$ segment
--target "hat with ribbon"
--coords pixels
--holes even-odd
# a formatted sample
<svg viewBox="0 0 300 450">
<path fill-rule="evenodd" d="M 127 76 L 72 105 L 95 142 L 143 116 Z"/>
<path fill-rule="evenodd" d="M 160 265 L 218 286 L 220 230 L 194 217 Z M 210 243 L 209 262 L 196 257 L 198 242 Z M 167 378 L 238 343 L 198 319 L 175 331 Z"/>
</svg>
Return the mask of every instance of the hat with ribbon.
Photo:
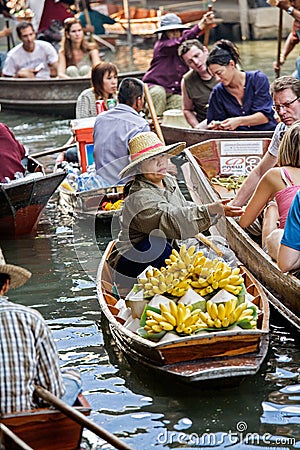
<svg viewBox="0 0 300 450">
<path fill-rule="evenodd" d="M 144 132 L 138 134 L 132 138 L 129 142 L 129 148 L 130 158 L 131 162 L 120 172 L 120 176 L 125 177 L 138 173 L 137 168 L 138 164 L 141 162 L 164 153 L 168 153 L 173 156 L 175 156 L 182 152 L 186 146 L 186 142 L 180 142 L 167 146 L 162 143 L 158 137 L 154 132 Z"/>
<path fill-rule="evenodd" d="M 155 33 L 159 33 L 171 30 L 182 29 L 186 29 L 190 28 L 186 25 L 183 25 L 180 17 L 173 13 L 168 13 L 161 17 L 160 27 L 153 32 Z"/>
<path fill-rule="evenodd" d="M 8 274 L 10 277 L 10 288 L 14 289 L 15 288 L 22 286 L 31 276 L 31 272 L 30 272 L 24 268 L 14 265 L 8 264 L 7 265 L 5 260 L 1 248 L 0 251 L 0 275 L 1 273 Z"/>
</svg>

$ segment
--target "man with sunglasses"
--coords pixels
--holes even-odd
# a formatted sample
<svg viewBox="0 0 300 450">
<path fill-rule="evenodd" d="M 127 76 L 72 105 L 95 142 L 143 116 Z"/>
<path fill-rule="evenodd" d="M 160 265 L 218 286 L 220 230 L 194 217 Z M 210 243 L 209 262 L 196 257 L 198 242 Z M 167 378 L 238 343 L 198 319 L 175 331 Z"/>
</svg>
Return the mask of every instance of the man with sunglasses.
<svg viewBox="0 0 300 450">
<path fill-rule="evenodd" d="M 277 161 L 279 144 L 286 130 L 295 122 L 300 119 L 300 80 L 290 76 L 282 76 L 274 81 L 271 85 L 271 93 L 274 104 L 274 108 L 278 115 L 281 121 L 277 124 L 270 144 L 268 150 L 260 162 L 251 172 L 245 181 L 232 202 L 232 205 L 239 206 L 245 205 L 252 195 L 260 179 L 268 170 L 276 165 Z"/>
</svg>

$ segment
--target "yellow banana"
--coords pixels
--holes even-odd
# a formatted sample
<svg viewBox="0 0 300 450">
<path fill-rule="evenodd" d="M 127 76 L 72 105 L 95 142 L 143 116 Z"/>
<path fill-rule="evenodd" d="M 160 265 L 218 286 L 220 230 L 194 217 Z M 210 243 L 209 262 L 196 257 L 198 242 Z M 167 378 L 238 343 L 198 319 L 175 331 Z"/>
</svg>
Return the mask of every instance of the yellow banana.
<svg viewBox="0 0 300 450">
<path fill-rule="evenodd" d="M 224 320 L 225 316 L 225 308 L 224 304 L 220 303 L 218 306 L 218 318 L 222 321 Z"/>
<path fill-rule="evenodd" d="M 172 254 L 178 259 L 180 259 L 180 255 L 177 250 L 173 248 L 172 250 Z"/>
<path fill-rule="evenodd" d="M 222 321 L 222 326 L 226 328 L 227 327 L 229 326 L 230 322 L 229 318 L 227 317 L 225 317 Z"/>
<path fill-rule="evenodd" d="M 219 318 L 215 318 L 214 321 L 214 325 L 216 328 L 220 328 L 222 327 L 222 323 L 220 319 Z"/>
<path fill-rule="evenodd" d="M 160 302 L 159 307 L 161 311 L 161 313 L 166 312 L 170 312 L 169 309 L 166 304 L 162 303 L 161 304 Z"/>
<path fill-rule="evenodd" d="M 154 332 L 158 332 L 158 333 L 163 331 L 162 327 L 158 325 L 154 325 L 153 324 L 152 329 Z"/>
<path fill-rule="evenodd" d="M 230 286 L 229 284 L 225 286 L 224 289 L 231 293 L 235 295 L 238 295 L 242 289 L 242 286 L 240 285 L 235 286 L 231 285 Z"/>
<path fill-rule="evenodd" d="M 166 312 L 162 312 L 162 315 L 165 320 L 174 326 L 176 326 L 177 322 L 175 317 L 169 312 L 165 311 Z"/>
<path fill-rule="evenodd" d="M 171 323 L 163 321 L 162 320 L 159 324 L 164 330 L 169 331 L 173 330 L 174 328 L 174 327 Z"/>
<path fill-rule="evenodd" d="M 178 310 L 177 304 L 174 301 L 170 301 L 169 303 L 169 307 L 171 315 L 177 320 L 177 316 Z"/>
</svg>

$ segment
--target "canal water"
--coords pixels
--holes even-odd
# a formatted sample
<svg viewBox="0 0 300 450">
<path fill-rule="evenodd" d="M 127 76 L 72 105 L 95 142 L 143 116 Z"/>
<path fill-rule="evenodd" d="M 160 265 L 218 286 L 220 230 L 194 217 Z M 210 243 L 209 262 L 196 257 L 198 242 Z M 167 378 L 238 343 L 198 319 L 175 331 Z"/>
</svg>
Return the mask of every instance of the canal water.
<svg viewBox="0 0 300 450">
<path fill-rule="evenodd" d="M 166 449 L 260 449 L 264 448 L 281 449 L 300 448 L 300 336 L 280 317 L 272 311 L 270 349 L 264 364 L 257 375 L 244 381 L 238 386 L 232 387 L 225 385 L 217 386 L 193 387 L 171 383 L 140 368 L 131 366 L 111 341 L 101 317 L 96 296 L 95 279 L 101 254 L 110 240 L 111 230 L 106 226 L 99 227 L 96 234 L 94 223 L 71 222 L 57 207 L 57 200 L 54 195 L 42 216 L 36 235 L 15 240 L 4 240 L 0 235 L 0 244 L 8 262 L 29 268 L 33 275 L 26 285 L 10 293 L 11 300 L 33 307 L 42 313 L 53 332 L 63 367 L 76 367 L 81 373 L 85 394 L 92 407 L 91 419 L 129 444 L 135 450 Z M 1 112 L 1 120 L 13 130 L 18 139 L 30 149 L 30 153 L 63 145 L 70 135 L 69 121 L 53 116 L 34 116 L 30 114 L 8 114 Z M 244 69 L 260 68 L 267 73 L 271 81 L 273 76 L 271 64 L 276 54 L 276 42 L 248 42 L 240 45 Z M 116 55 L 106 55 L 106 59 L 116 59 L 121 72 L 133 67 L 137 70 L 146 69 L 152 53 L 152 49 L 134 49 L 130 58 L 127 47 L 122 47 Z M 90 449 L 106 449 L 113 448 L 85 430 L 84 445 Z M 54 156 L 42 159 L 49 171 L 54 165 Z M 283 69 L 289 74 L 293 69 L 292 56 L 288 66 Z"/>
</svg>

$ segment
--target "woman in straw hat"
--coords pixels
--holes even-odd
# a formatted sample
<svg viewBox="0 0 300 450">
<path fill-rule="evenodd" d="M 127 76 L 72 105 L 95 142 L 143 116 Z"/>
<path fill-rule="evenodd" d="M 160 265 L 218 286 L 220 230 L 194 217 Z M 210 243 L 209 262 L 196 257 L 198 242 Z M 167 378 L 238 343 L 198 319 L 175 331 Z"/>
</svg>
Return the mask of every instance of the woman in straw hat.
<svg viewBox="0 0 300 450">
<path fill-rule="evenodd" d="M 204 32 L 205 28 L 214 22 L 214 15 L 211 10 L 203 16 L 198 24 L 194 25 L 190 30 L 188 26 L 183 25 L 180 17 L 173 13 L 166 14 L 162 17 L 160 26 L 154 33 L 161 33 L 161 37 L 155 42 L 153 57 L 149 69 L 143 78 L 143 81 L 149 84 L 151 95 L 157 115 L 162 116 L 164 111 L 170 109 L 182 109 L 181 86 L 181 81 L 182 77 L 188 70 L 188 68 L 178 55 L 178 49 L 181 43 L 188 39 L 194 39 Z"/>
<path fill-rule="evenodd" d="M 242 208 L 227 205 L 228 200 L 200 206 L 186 200 L 182 194 L 175 179 L 167 173 L 168 157 L 179 154 L 185 147 L 185 143 L 181 142 L 165 147 L 154 132 L 145 132 L 137 135 L 130 140 L 129 145 L 131 163 L 120 172 L 123 177 L 134 176 L 133 180 L 128 183 L 128 194 L 125 200 L 121 220 L 121 229 L 115 252 L 111 255 L 110 264 L 120 273 L 134 278 L 150 264 L 156 267 L 164 266 L 164 261 L 170 254 L 172 250 L 172 240 L 177 239 L 184 239 L 192 237 L 199 232 L 207 230 L 214 222 L 218 215 L 237 216 L 242 214 Z"/>
<path fill-rule="evenodd" d="M 70 404 L 74 403 L 81 388 L 80 376 L 77 372 L 69 369 L 64 375 L 61 373 L 58 355 L 51 332 L 41 315 L 36 311 L 28 307 L 10 302 L 6 296 L 9 288 L 17 288 L 23 285 L 32 275 L 29 271 L 16 265 L 6 264 L 3 254 L 0 248 L 0 414 L 17 412 L 31 409 L 38 406 L 37 401 L 34 397 L 35 384 L 40 385 Z"/>
</svg>

